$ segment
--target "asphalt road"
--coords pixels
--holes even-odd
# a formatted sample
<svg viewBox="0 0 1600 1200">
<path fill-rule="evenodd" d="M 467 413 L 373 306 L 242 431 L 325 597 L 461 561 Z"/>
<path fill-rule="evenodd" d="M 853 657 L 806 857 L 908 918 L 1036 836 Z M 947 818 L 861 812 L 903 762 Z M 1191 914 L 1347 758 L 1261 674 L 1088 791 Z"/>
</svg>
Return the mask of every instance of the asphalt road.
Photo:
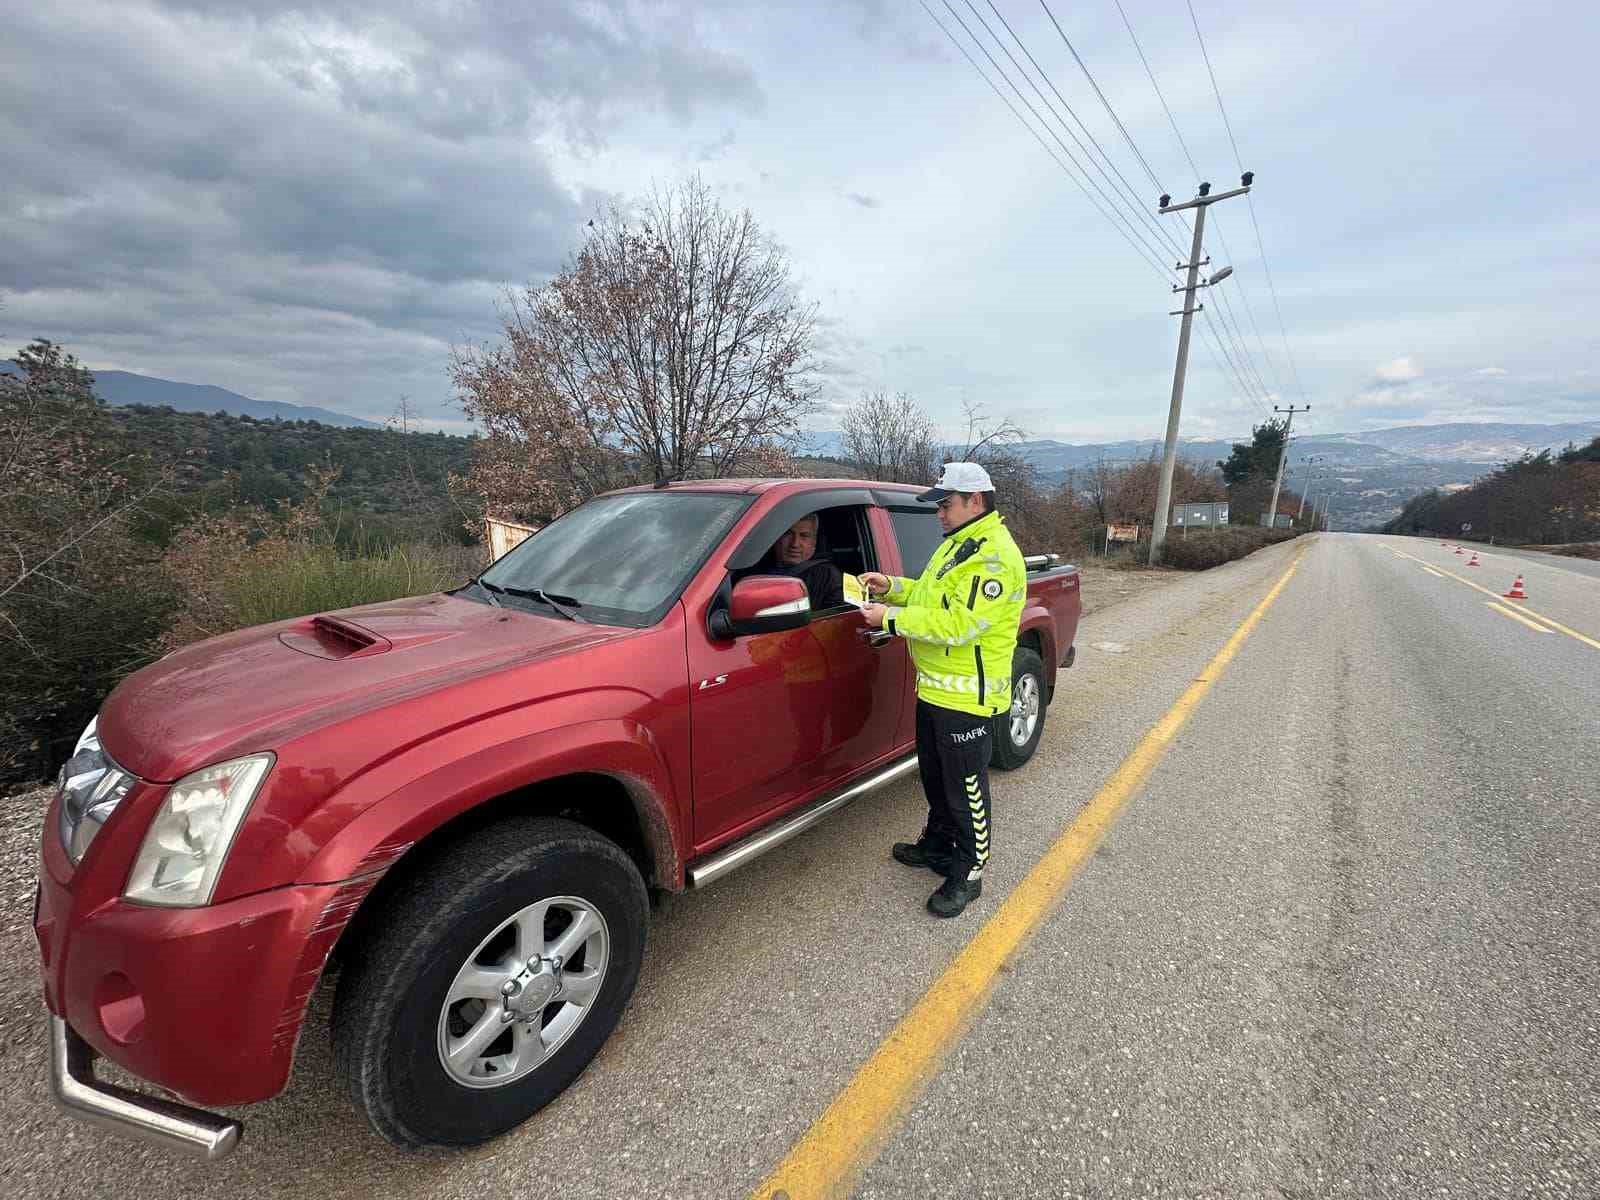
<svg viewBox="0 0 1600 1200">
<path fill-rule="evenodd" d="M 43 1093 L 42 1031 L 32 1025 L 24 875 L 7 884 L 0 1001 L 0 1192 L 9 1197 L 386 1196 L 743 1197 L 762 1181 L 1302 552 L 1299 568 L 1051 912 L 997 978 L 988 1001 L 854 1182 L 858 1196 L 1600 1196 L 1600 645 L 1600 580 L 1554 565 L 1489 553 L 1471 571 L 1447 548 L 1413 539 L 1325 535 L 1275 547 L 1089 616 L 1038 756 L 1025 770 L 995 777 L 995 852 L 983 899 L 963 920 L 937 923 L 921 907 L 935 877 L 890 862 L 888 844 L 919 829 L 923 803 L 911 784 L 885 790 L 708 890 L 669 900 L 657 913 L 642 981 L 619 1031 L 579 1083 L 521 1130 L 486 1148 L 455 1156 L 400 1156 L 374 1137 L 337 1094 L 323 1031 L 308 1031 L 290 1092 L 248 1111 L 246 1141 L 234 1159 L 202 1170 L 58 1117 Z M 1522 571 L 1530 598 L 1509 617 L 1462 580 L 1501 593 Z M 14 852 L 30 837 L 18 812 L 4 834 Z M 311 1019 L 326 1020 L 326 986 Z"/>
</svg>

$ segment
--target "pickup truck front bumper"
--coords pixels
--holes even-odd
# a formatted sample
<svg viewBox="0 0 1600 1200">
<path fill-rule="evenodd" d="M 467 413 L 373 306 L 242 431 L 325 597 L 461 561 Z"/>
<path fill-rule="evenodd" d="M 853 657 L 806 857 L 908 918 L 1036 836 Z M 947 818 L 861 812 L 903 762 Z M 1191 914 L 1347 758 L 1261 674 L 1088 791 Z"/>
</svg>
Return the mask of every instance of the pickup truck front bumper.
<svg viewBox="0 0 1600 1200">
<path fill-rule="evenodd" d="M 120 1134 L 134 1137 L 208 1161 L 215 1161 L 231 1154 L 242 1137 L 242 1125 L 237 1121 L 168 1100 L 145 1096 L 95 1079 L 93 1071 L 94 1052 L 59 1016 L 49 1015 L 49 1063 L 51 1095 L 57 1104 L 74 1116 Z"/>
<path fill-rule="evenodd" d="M 108 825 L 75 872 L 59 845 L 52 810 L 45 824 L 33 927 L 40 949 L 44 998 L 51 1016 L 51 1081 L 54 1098 L 74 1115 L 212 1158 L 226 1154 L 238 1138 L 225 1136 L 229 1122 L 169 1100 L 149 1098 L 95 1081 L 91 1063 L 98 1056 L 194 1105 L 217 1107 L 256 1103 L 280 1093 L 287 1083 L 306 1006 L 339 934 L 382 872 L 339 883 L 291 885 L 199 908 L 164 908 L 127 902 L 120 895 L 132 847 L 119 854 L 116 829 Z M 205 1131 L 195 1139 L 175 1119 Z"/>
</svg>

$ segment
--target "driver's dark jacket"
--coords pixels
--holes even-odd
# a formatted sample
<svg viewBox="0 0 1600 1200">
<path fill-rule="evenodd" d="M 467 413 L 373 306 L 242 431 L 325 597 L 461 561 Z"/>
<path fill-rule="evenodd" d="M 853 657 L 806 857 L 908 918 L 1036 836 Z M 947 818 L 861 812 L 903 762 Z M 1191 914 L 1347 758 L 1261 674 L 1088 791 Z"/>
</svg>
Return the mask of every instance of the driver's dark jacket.
<svg viewBox="0 0 1600 1200">
<path fill-rule="evenodd" d="M 801 579 L 806 586 L 812 610 L 820 610 L 844 604 L 842 577 L 840 569 L 828 560 L 814 558 L 802 563 L 793 565 L 775 565 L 769 573 L 791 576 Z"/>
<path fill-rule="evenodd" d="M 791 565 L 767 561 L 740 575 L 772 575 L 799 578 L 806 586 L 812 610 L 820 610 L 844 604 L 842 573 L 838 567 L 826 559 L 814 558 L 802 563 Z"/>
</svg>

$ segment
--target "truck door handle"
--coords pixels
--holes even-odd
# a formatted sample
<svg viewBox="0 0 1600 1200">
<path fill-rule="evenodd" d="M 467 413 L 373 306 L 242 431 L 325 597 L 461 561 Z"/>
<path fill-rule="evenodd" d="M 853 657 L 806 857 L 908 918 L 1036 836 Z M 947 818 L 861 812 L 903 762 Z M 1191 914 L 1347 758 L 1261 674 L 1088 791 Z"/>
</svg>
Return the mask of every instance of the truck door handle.
<svg viewBox="0 0 1600 1200">
<path fill-rule="evenodd" d="M 858 636 L 872 648 L 880 648 L 893 640 L 894 635 L 885 630 L 867 627 L 858 630 Z"/>
</svg>

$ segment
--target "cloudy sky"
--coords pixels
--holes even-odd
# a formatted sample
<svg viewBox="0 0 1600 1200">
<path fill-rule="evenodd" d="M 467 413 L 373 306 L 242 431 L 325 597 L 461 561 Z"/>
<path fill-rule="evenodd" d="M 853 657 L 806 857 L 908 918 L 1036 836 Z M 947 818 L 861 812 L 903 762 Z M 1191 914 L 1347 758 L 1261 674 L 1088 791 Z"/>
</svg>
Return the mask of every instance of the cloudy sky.
<svg viewBox="0 0 1600 1200">
<path fill-rule="evenodd" d="M 497 296 L 556 272 L 599 207 L 698 171 L 730 205 L 745 207 L 789 250 L 802 291 L 820 307 L 826 398 L 835 407 L 866 389 L 908 390 L 951 427 L 967 398 L 1039 435 L 1086 442 L 1162 432 L 1177 334 L 1169 279 L 1138 254 L 1003 105 L 917 1 L 675 4 L 337 0 L 304 6 L 260 0 L 103 4 L 9 5 L 0 64 L 0 338 L 7 351 L 40 334 L 63 342 L 93 368 L 127 370 L 384 419 L 404 396 L 439 428 L 463 429 L 444 371 L 451 345 L 494 337 Z M 1199 335 L 1186 392 L 1184 436 L 1241 435 L 1270 403 L 1313 403 L 1309 433 L 1448 420 L 1568 421 L 1600 416 L 1600 210 L 1592 96 L 1600 7 L 1563 0 L 1193 0 L 1245 167 L 1257 173 L 1253 203 L 1284 323 L 1281 331 L 1244 198 L 1213 207 L 1206 249 L 1237 272 L 1205 302 L 1235 322 L 1249 353 L 1236 374 Z M 1197 182 L 1123 22 L 1125 12 L 1195 162 L 1220 192 L 1239 175 L 1184 0 L 1050 0 L 1051 10 L 1160 183 L 1188 198 Z M 994 0 L 1022 44 L 1115 164 L 1095 180 L 1132 212 L 1120 180 L 1151 210 L 1157 193 L 1038 0 Z M 1188 236 L 1175 217 L 1130 216 L 1150 241 Z M 994 41 L 985 44 L 1042 115 L 1044 105 Z M 927 3 L 993 75 L 942 0 Z M 988 37 L 966 0 L 949 0 L 978 38 Z M 986 0 L 976 10 L 1025 64 Z"/>
</svg>

